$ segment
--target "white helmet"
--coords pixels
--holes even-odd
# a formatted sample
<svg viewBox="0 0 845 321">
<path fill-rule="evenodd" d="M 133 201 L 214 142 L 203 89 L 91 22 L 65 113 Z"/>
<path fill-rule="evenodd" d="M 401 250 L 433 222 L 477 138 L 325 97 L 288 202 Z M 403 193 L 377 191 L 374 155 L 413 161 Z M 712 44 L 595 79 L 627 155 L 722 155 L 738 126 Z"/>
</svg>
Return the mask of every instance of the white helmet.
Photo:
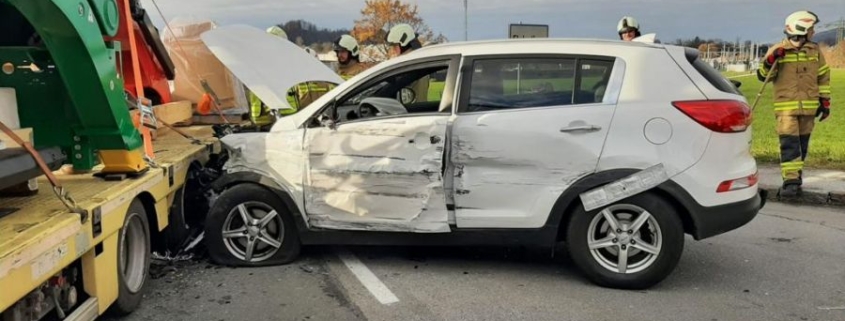
<svg viewBox="0 0 845 321">
<path fill-rule="evenodd" d="M 416 38 L 416 34 L 414 30 L 410 25 L 406 24 L 399 24 L 390 29 L 386 39 L 389 44 L 396 44 L 402 47 L 406 47 Z"/>
<path fill-rule="evenodd" d="M 810 29 L 816 25 L 819 21 L 818 16 L 810 11 L 798 11 L 789 15 L 786 19 L 784 33 L 790 36 L 803 36 L 808 34 Z"/>
<path fill-rule="evenodd" d="M 334 44 L 334 51 L 342 50 L 346 50 L 350 52 L 353 57 L 357 57 L 359 54 L 359 48 L 357 40 L 353 37 L 345 34 L 336 40 Z"/>
<path fill-rule="evenodd" d="M 317 52 L 313 49 L 309 47 L 305 47 L 305 50 L 307 53 L 315 58 L 317 58 L 319 57 Z"/>
<path fill-rule="evenodd" d="M 625 33 L 631 30 L 632 29 L 639 31 L 640 27 L 639 23 L 632 17 L 628 16 L 624 16 L 618 23 L 617 30 L 619 34 Z"/>
<path fill-rule="evenodd" d="M 266 30 L 267 33 L 274 35 L 287 40 L 288 38 L 287 34 L 286 33 L 282 28 L 277 25 L 274 25 Z"/>
</svg>

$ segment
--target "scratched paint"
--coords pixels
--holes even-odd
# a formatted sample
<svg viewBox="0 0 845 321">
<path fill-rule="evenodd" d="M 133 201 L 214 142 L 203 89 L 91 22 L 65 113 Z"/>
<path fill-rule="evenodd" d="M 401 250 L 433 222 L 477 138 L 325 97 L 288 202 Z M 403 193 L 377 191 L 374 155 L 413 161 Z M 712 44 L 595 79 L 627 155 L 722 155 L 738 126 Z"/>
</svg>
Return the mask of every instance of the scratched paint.
<svg viewBox="0 0 845 321">
<path fill-rule="evenodd" d="M 555 108 L 466 115 L 457 118 L 452 126 L 451 161 L 454 167 L 453 182 L 456 223 L 458 227 L 475 228 L 537 228 L 543 226 L 555 203 L 560 196 L 571 184 L 595 171 L 606 132 L 600 131 L 571 134 L 560 131 L 574 120 L 581 120 L 605 129 L 612 118 L 612 108 L 596 108 L 562 107 Z"/>
<path fill-rule="evenodd" d="M 268 133 L 247 133 L 224 136 L 221 141 L 230 152 L 230 158 L 223 168 L 229 172 L 247 171 L 257 173 L 272 180 L 272 184 L 289 193 L 298 207 L 303 208 L 302 186 L 303 180 L 303 172 L 305 161 L 305 154 L 302 148 L 302 130 L 281 130 Z M 300 210 L 304 218 L 305 212 Z"/>
<path fill-rule="evenodd" d="M 449 232 L 442 172 L 442 157 L 445 141 L 446 116 L 428 116 L 355 123 L 341 124 L 337 129 L 315 128 L 307 133 L 308 175 L 305 187 L 305 202 L 310 224 L 318 227 L 340 229 L 428 232 Z"/>
</svg>

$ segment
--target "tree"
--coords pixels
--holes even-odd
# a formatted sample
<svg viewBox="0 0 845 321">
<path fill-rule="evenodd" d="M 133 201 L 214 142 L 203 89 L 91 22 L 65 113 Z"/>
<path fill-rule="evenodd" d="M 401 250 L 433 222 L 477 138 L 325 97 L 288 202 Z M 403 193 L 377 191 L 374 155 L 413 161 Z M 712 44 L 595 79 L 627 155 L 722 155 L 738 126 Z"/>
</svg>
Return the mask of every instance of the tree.
<svg viewBox="0 0 845 321">
<path fill-rule="evenodd" d="M 362 18 L 356 21 L 351 35 L 362 45 L 373 45 L 371 52 L 365 52 L 374 60 L 381 60 L 385 59 L 389 48 L 386 43 L 386 36 L 390 28 L 397 24 L 406 23 L 412 26 L 417 33 L 422 44 L 444 42 L 448 40 L 441 34 L 435 35 L 432 29 L 424 23 L 423 19 L 419 15 L 417 4 L 404 3 L 400 0 L 366 0 L 365 5 L 361 12 Z"/>
</svg>

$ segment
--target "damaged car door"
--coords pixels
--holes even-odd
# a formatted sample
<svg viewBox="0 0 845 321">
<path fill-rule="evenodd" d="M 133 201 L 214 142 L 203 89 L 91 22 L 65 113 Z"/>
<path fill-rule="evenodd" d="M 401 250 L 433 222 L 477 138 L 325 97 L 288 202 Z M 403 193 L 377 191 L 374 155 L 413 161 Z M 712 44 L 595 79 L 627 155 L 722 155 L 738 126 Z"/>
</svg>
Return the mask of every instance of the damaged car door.
<svg viewBox="0 0 845 321">
<path fill-rule="evenodd" d="M 459 228 L 539 228 L 545 224 L 555 202 L 573 182 L 595 171 L 614 112 L 621 82 L 621 63 L 613 58 L 584 58 L 569 56 L 498 55 L 491 57 L 476 57 L 464 61 L 460 102 L 457 118 L 453 123 L 451 157 L 454 168 L 454 193 L 456 223 Z"/>
<path fill-rule="evenodd" d="M 329 229 L 433 233 L 450 231 L 443 182 L 443 158 L 446 141 L 446 132 L 453 102 L 453 95 L 459 60 L 456 55 L 410 61 L 371 76 L 350 88 L 334 100 L 306 130 L 307 174 L 305 185 L 305 208 L 311 226 Z"/>
</svg>

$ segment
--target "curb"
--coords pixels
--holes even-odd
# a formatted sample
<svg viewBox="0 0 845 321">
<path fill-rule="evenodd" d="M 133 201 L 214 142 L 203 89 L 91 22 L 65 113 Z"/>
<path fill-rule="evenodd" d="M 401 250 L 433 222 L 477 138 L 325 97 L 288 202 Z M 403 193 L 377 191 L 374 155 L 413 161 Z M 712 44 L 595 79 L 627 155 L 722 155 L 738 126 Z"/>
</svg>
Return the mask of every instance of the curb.
<svg viewBox="0 0 845 321">
<path fill-rule="evenodd" d="M 826 206 L 836 206 L 845 207 L 845 193 L 838 193 L 828 192 L 812 189 L 803 189 L 803 190 L 800 196 L 792 198 L 781 198 L 779 195 L 780 185 L 773 185 L 761 184 L 758 188 L 768 191 L 768 200 L 770 201 L 794 204 Z"/>
</svg>

